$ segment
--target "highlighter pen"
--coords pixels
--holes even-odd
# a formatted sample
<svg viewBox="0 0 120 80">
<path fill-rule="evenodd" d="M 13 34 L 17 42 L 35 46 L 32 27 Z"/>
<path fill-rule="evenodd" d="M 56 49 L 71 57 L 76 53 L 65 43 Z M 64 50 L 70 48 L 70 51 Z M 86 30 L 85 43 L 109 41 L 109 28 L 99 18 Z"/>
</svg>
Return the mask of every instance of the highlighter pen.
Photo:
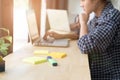
<svg viewBox="0 0 120 80">
<path fill-rule="evenodd" d="M 57 60 L 55 60 L 50 56 L 48 56 L 47 59 L 48 60 L 51 65 L 52 63 L 52 66 L 57 66 L 58 65 L 56 61 Z"/>
</svg>

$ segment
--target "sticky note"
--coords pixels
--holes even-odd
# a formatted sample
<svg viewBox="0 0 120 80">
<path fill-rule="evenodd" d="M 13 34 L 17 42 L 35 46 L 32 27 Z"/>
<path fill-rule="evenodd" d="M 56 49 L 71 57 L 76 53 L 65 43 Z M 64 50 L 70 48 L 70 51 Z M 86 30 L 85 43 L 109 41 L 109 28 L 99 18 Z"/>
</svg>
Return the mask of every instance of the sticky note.
<svg viewBox="0 0 120 80">
<path fill-rule="evenodd" d="M 35 50 L 34 53 L 36 55 L 45 55 L 49 53 L 49 51 L 47 50 Z"/>
<path fill-rule="evenodd" d="M 67 56 L 66 53 L 58 52 L 52 52 L 46 56 L 50 56 L 54 58 L 63 58 Z"/>
<path fill-rule="evenodd" d="M 28 57 L 22 60 L 25 62 L 33 64 L 39 64 L 47 61 L 47 59 L 43 57 L 37 57 L 33 56 L 35 57 Z"/>
</svg>

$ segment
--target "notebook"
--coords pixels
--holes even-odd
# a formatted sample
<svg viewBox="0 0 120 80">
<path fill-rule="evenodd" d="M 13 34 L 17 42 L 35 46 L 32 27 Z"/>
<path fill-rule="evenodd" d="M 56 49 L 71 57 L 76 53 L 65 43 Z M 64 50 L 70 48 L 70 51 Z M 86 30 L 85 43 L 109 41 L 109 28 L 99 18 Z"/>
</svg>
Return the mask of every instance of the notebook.
<svg viewBox="0 0 120 80">
<path fill-rule="evenodd" d="M 48 31 L 54 31 L 58 33 L 63 34 L 70 33 L 71 32 L 70 28 L 69 23 L 67 12 L 67 10 L 63 10 L 51 9 L 47 9 L 47 17 L 50 30 Z"/>
<path fill-rule="evenodd" d="M 55 47 L 68 47 L 69 45 L 69 39 L 60 39 L 54 40 L 56 39 L 50 38 L 50 39 L 46 41 L 42 39 L 40 39 L 40 36 L 38 32 L 37 24 L 35 15 L 34 10 L 30 10 L 26 12 L 27 21 L 28 25 L 29 35 L 31 41 L 34 46 L 43 46 L 48 47 L 46 46 L 50 47 L 48 46 Z"/>
</svg>

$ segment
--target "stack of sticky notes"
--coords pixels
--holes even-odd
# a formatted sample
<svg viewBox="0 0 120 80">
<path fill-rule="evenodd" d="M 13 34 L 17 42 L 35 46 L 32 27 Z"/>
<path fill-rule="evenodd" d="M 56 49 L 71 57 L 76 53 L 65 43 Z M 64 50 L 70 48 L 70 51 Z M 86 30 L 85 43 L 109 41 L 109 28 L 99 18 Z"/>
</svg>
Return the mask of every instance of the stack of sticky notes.
<svg viewBox="0 0 120 80">
<path fill-rule="evenodd" d="M 36 55 L 45 55 L 49 53 L 49 51 L 47 50 L 35 50 L 33 53 Z"/>
<path fill-rule="evenodd" d="M 54 58 L 63 58 L 67 56 L 66 53 L 58 52 L 52 52 L 46 55 L 49 56 L 50 56 Z"/>
<path fill-rule="evenodd" d="M 47 61 L 47 59 L 43 57 L 38 57 L 34 56 L 32 57 L 28 57 L 22 60 L 25 62 L 35 64 L 39 64 Z"/>
</svg>

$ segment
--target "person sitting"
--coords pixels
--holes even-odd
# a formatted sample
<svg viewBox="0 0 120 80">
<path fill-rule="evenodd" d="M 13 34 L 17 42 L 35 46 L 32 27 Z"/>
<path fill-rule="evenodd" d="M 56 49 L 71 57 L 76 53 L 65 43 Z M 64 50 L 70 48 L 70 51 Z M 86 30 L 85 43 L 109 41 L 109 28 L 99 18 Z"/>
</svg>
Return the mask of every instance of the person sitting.
<svg viewBox="0 0 120 80">
<path fill-rule="evenodd" d="M 80 0 L 80 5 L 84 11 L 84 13 L 82 13 L 79 15 L 80 27 L 80 34 L 78 42 L 78 48 L 80 49 L 81 53 L 86 54 L 88 55 L 90 71 L 91 73 L 91 80 L 120 80 L 120 11 L 113 7 L 112 1 L 108 0 Z M 94 12 L 95 14 L 94 18 L 87 24 L 88 22 L 89 16 L 91 12 Z"/>
</svg>

